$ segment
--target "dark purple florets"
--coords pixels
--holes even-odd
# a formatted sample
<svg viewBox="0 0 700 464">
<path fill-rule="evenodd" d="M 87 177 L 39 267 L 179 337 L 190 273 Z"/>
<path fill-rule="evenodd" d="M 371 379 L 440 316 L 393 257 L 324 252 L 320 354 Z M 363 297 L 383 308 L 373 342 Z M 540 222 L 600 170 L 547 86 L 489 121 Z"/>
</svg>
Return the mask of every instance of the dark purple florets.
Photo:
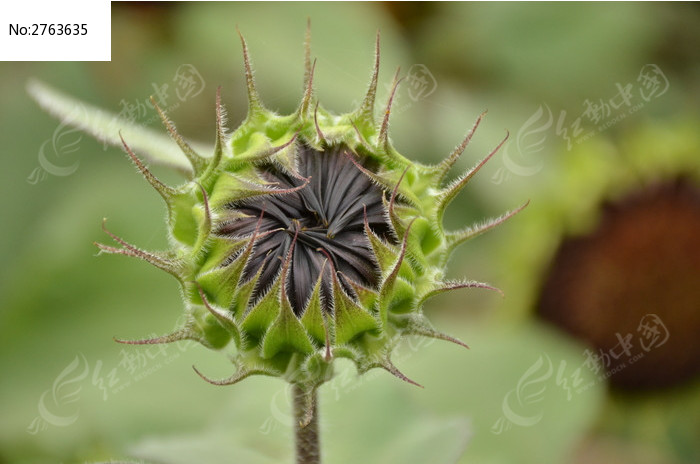
<svg viewBox="0 0 700 464">
<path fill-rule="evenodd" d="M 260 196 L 228 207 L 248 216 L 227 223 L 218 228 L 217 234 L 232 237 L 252 236 L 261 218 L 255 247 L 245 268 L 243 278 L 250 279 L 263 267 L 261 275 L 253 295 L 253 300 L 264 294 L 281 271 L 284 260 L 296 236 L 286 288 L 294 313 L 301 315 L 328 257 L 332 260 L 332 266 L 325 265 L 321 288 L 326 301 L 330 301 L 333 267 L 338 273 L 339 281 L 347 293 L 354 295 L 350 282 L 375 289 L 378 285 L 379 274 L 364 230 L 365 209 L 370 230 L 385 238 L 389 232 L 384 212 L 383 191 L 368 179 L 347 156 L 342 145 L 322 152 L 302 145 L 299 149 L 298 160 L 299 175 L 309 179 L 308 184 L 297 190 L 285 194 Z M 262 175 L 278 189 L 288 189 L 303 186 L 304 180 L 291 176 L 274 166 L 266 166 Z"/>
</svg>

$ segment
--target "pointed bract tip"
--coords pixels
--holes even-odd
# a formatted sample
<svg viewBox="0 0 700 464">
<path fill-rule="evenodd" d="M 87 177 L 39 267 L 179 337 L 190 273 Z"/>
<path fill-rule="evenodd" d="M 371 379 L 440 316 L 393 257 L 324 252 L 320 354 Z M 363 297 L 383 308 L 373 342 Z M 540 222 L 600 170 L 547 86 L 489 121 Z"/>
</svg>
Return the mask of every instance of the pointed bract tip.
<svg viewBox="0 0 700 464">
<path fill-rule="evenodd" d="M 439 200 L 437 210 L 437 218 L 438 222 L 442 222 L 442 217 L 446 208 L 450 203 L 485 164 L 496 154 L 509 138 L 509 131 L 506 130 L 506 135 L 502 140 L 491 152 L 472 168 L 469 170 L 461 177 L 454 182 L 443 189 L 441 197 Z"/>
<path fill-rule="evenodd" d="M 359 116 L 366 122 L 369 123 L 374 124 L 374 108 L 377 90 L 380 61 L 380 33 L 378 29 L 377 32 L 375 46 L 375 52 L 374 63 L 369 85 L 362 103 L 358 111 Z"/>
<path fill-rule="evenodd" d="M 203 374 L 193 365 L 193 370 L 204 380 L 214 385 L 221 386 L 231 385 L 239 382 L 250 376 L 261 375 L 278 376 L 280 373 L 271 369 L 254 367 L 256 368 L 246 368 L 239 366 L 237 371 L 231 377 L 219 380 L 213 380 L 207 377 Z"/>
<path fill-rule="evenodd" d="M 461 289 L 473 288 L 489 290 L 499 293 L 503 299 L 505 296 L 504 292 L 500 289 L 491 285 L 482 282 L 474 281 L 457 281 L 455 282 L 444 282 L 440 283 L 432 290 L 421 297 L 418 303 L 419 306 L 429 299 L 441 294 Z"/>
<path fill-rule="evenodd" d="M 256 373 L 252 371 L 242 371 L 240 370 L 228 378 L 219 380 L 214 380 L 206 376 L 202 373 L 193 365 L 192 367 L 196 374 L 205 381 L 213 385 L 220 386 L 225 386 L 232 385 L 239 382 L 244 379 L 251 375 Z"/>
<path fill-rule="evenodd" d="M 386 107 L 384 114 L 383 120 L 380 128 L 379 139 L 380 144 L 386 145 L 388 142 L 388 136 L 389 122 L 391 110 L 398 86 L 403 79 L 399 77 L 400 71 L 400 67 L 398 67 L 394 77 L 392 88 Z"/>
<path fill-rule="evenodd" d="M 421 388 L 424 388 L 424 386 L 409 378 L 400 371 L 396 366 L 392 364 L 390 360 L 386 359 L 381 365 L 381 367 L 396 377 L 408 383 Z"/>
<path fill-rule="evenodd" d="M 442 337 L 439 337 L 440 339 L 451 342 L 460 346 L 464 347 L 464 348 L 469 350 L 470 348 L 467 344 L 455 337 L 450 336 L 446 334 L 442 334 Z"/>
<path fill-rule="evenodd" d="M 98 242 L 94 242 L 97 247 L 102 251 L 107 253 L 124 255 L 141 259 L 156 267 L 169 273 L 181 281 L 180 268 L 177 262 L 150 252 L 140 249 L 122 239 L 110 231 L 106 227 L 106 218 L 103 218 L 102 226 L 102 230 L 115 241 L 120 244 L 123 248 L 117 248 L 105 245 Z"/>
<path fill-rule="evenodd" d="M 248 97 L 249 107 L 249 116 L 254 113 L 258 112 L 263 108 L 255 85 L 254 76 L 249 56 L 248 46 L 246 41 L 238 26 L 236 24 L 236 30 L 239 36 L 241 43 L 243 56 Z"/>
<path fill-rule="evenodd" d="M 183 138 L 178 132 L 174 124 L 167 116 L 165 112 L 158 104 L 152 95 L 150 98 L 151 103 L 169 134 L 171 139 L 175 141 L 183 153 L 187 158 L 191 165 L 195 175 L 198 175 L 206 167 L 206 159 L 199 155 L 195 151 Z"/>
<path fill-rule="evenodd" d="M 215 142 L 214 153 L 212 158 L 203 177 L 207 177 L 217 169 L 223 158 L 226 143 L 225 138 L 226 137 L 224 125 L 225 125 L 225 111 L 222 104 L 221 93 L 221 86 L 218 86 L 216 91 L 215 104 L 216 127 L 215 130 Z"/>
<path fill-rule="evenodd" d="M 472 127 L 463 140 L 438 166 L 438 174 L 437 183 L 440 183 L 444 178 L 450 169 L 457 161 L 469 144 L 475 132 L 486 113 L 484 110 L 477 118 Z"/>
<path fill-rule="evenodd" d="M 498 217 L 489 219 L 481 223 L 458 231 L 446 233 L 448 253 L 451 253 L 457 246 L 498 226 L 522 211 L 529 205 L 530 200 L 527 200 L 523 205 Z"/>
<path fill-rule="evenodd" d="M 299 115 L 301 118 L 305 118 L 307 114 L 310 107 L 311 101 L 313 98 L 313 81 L 314 73 L 316 65 L 316 59 L 314 59 L 309 70 L 305 80 L 305 85 L 304 94 L 299 109 Z"/>
<path fill-rule="evenodd" d="M 457 338 L 438 331 L 433 328 L 427 320 L 415 319 L 404 332 L 409 335 L 423 336 L 425 337 L 447 341 L 469 349 L 469 346 L 465 343 Z"/>
<path fill-rule="evenodd" d="M 175 193 L 174 189 L 164 184 L 157 178 L 152 173 L 138 157 L 134 153 L 126 142 L 120 130 L 119 135 L 123 147 L 126 153 L 142 175 L 149 183 L 164 199 L 167 203 Z"/>
</svg>

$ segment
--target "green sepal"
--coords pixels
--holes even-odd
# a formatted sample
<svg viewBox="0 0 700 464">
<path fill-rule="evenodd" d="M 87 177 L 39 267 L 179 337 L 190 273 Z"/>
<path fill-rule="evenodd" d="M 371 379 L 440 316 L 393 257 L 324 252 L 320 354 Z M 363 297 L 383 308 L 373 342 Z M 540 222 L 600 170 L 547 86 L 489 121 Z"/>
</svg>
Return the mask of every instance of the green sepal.
<svg viewBox="0 0 700 464">
<path fill-rule="evenodd" d="M 343 291 L 336 278 L 333 282 L 334 308 L 335 330 L 335 345 L 343 345 L 362 333 L 377 329 L 379 326 L 377 320 L 368 312 L 360 306 Z"/>
<path fill-rule="evenodd" d="M 242 323 L 242 329 L 250 335 L 259 339 L 263 336 L 272 323 L 277 317 L 280 311 L 281 299 L 281 277 L 278 276 L 272 286 L 265 294 L 245 316 Z"/>
<path fill-rule="evenodd" d="M 378 298 L 378 292 L 363 286 L 349 279 L 348 278 L 348 283 L 350 284 L 358 298 L 360 305 L 364 308 L 374 308 Z"/>
<path fill-rule="evenodd" d="M 421 263 L 425 261 L 425 257 L 437 249 L 442 245 L 444 240 L 440 235 L 439 231 L 436 231 L 434 226 L 425 218 L 418 218 L 415 222 L 412 228 L 412 239 L 409 246 L 416 263 Z"/>
<path fill-rule="evenodd" d="M 202 263 L 199 271 L 201 275 L 214 271 L 218 268 L 228 267 L 238 260 L 240 256 L 230 263 L 225 265 L 230 258 L 236 254 L 249 243 L 249 238 L 234 239 L 223 237 L 211 236 L 207 244 L 206 251 L 206 256 Z"/>
<path fill-rule="evenodd" d="M 380 34 L 378 30 L 375 45 L 375 56 L 373 69 L 367 91 L 363 100 L 359 107 L 353 114 L 354 118 L 364 125 L 374 128 L 375 122 L 374 112 L 376 97 L 378 81 L 380 58 Z"/>
<path fill-rule="evenodd" d="M 255 183 L 243 178 L 244 177 L 231 173 L 224 172 L 219 175 L 213 188 L 210 200 L 211 208 L 215 210 L 222 209 L 228 204 L 232 202 L 260 195 L 270 194 L 274 190 L 261 183 Z"/>
<path fill-rule="evenodd" d="M 304 328 L 301 322 L 294 313 L 286 297 L 282 296 L 280 310 L 276 320 L 274 321 L 265 334 L 262 344 L 262 358 L 269 359 L 283 351 L 294 352 L 300 352 L 306 354 L 312 353 L 314 349 Z"/>
<path fill-rule="evenodd" d="M 395 260 L 397 251 L 394 247 L 380 239 L 369 227 L 365 220 L 365 233 L 369 240 L 375 262 L 379 267 L 381 274 L 384 274 L 390 270 Z"/>
<path fill-rule="evenodd" d="M 209 294 L 214 295 L 214 300 L 216 304 L 226 308 L 230 308 L 233 302 L 236 292 L 240 285 L 243 271 L 251 253 L 255 236 L 253 238 L 229 242 L 228 243 L 223 239 L 219 239 L 215 243 L 220 246 L 215 249 L 219 259 L 226 259 L 242 247 L 247 241 L 247 245 L 243 252 L 230 263 L 225 266 L 214 269 L 199 276 L 198 280 L 200 284 Z"/>
<path fill-rule="evenodd" d="M 253 157 L 258 153 L 270 147 L 269 139 L 265 134 L 261 133 L 257 127 L 249 121 L 247 121 L 237 129 L 233 134 L 229 142 L 233 155 L 230 161 L 234 165 L 240 164 L 237 162 L 247 157 Z"/>
<path fill-rule="evenodd" d="M 328 334 L 328 332 L 322 308 L 321 293 L 321 286 L 323 271 L 319 273 L 319 278 L 318 278 L 308 304 L 301 318 L 301 322 L 312 339 L 322 346 L 325 345 Z"/>
<path fill-rule="evenodd" d="M 317 386 L 329 380 L 333 377 L 333 370 L 332 359 L 326 359 L 321 353 L 317 352 L 308 356 L 303 363 L 302 368 L 306 378 L 306 383 L 315 386 Z"/>
<path fill-rule="evenodd" d="M 414 285 L 399 276 L 393 283 L 389 298 L 381 304 L 386 305 L 385 311 L 389 311 L 397 313 L 406 313 L 412 310 L 415 306 L 415 290 Z"/>
<path fill-rule="evenodd" d="M 349 119 L 334 115 L 324 109 L 320 104 L 316 112 L 316 122 L 323 135 L 327 144 L 332 145 L 350 141 L 349 133 L 353 130 Z M 352 147 L 355 144 L 349 143 L 347 144 Z"/>
<path fill-rule="evenodd" d="M 196 292 L 190 289 L 193 295 L 192 300 L 197 301 L 198 304 L 202 304 L 219 323 L 222 327 L 228 331 L 237 348 L 240 348 L 241 344 L 241 335 L 240 330 L 230 311 L 216 307 L 211 305 L 202 288 L 197 282 L 195 282 Z"/>
<path fill-rule="evenodd" d="M 271 141 L 265 135 L 258 133 L 253 133 L 248 142 L 253 144 L 246 152 L 238 154 L 227 161 L 225 169 L 233 171 L 244 168 L 251 163 L 257 163 L 281 157 L 295 157 L 297 147 L 294 143 L 297 137 L 297 133 L 286 133 L 282 136 L 283 140 Z"/>
<path fill-rule="evenodd" d="M 226 346 L 230 341 L 232 337 L 231 333 L 219 323 L 219 322 L 204 306 L 193 306 L 191 312 L 195 326 L 195 330 L 201 334 L 203 338 L 202 343 L 214 349 L 220 349 Z"/>
<path fill-rule="evenodd" d="M 406 225 L 405 218 L 416 217 L 416 212 L 415 208 L 408 207 L 402 208 L 401 205 L 394 204 L 393 208 L 389 206 L 391 201 L 384 197 L 382 200 L 385 211 L 388 211 L 388 215 L 393 229 L 397 237 L 403 237 L 406 230 Z"/>
<path fill-rule="evenodd" d="M 200 227 L 197 219 L 193 213 L 198 207 L 199 202 L 194 193 L 192 188 L 182 191 L 180 191 L 176 194 L 172 195 L 167 202 L 169 213 L 170 232 L 173 239 L 182 244 L 188 247 L 194 247 L 198 236 Z"/>
<path fill-rule="evenodd" d="M 408 226 L 405 231 L 399 255 L 396 259 L 390 273 L 384 277 L 380 287 L 379 298 L 379 311 L 381 320 L 386 326 L 388 313 L 394 300 L 394 293 L 398 278 L 403 267 L 410 265 L 404 259 L 406 255 L 408 240 L 409 240 L 411 228 L 414 222 L 413 220 Z"/>
<path fill-rule="evenodd" d="M 261 154 L 269 152 L 273 146 L 269 139 L 265 134 L 260 132 L 255 128 L 249 126 L 240 129 L 236 132 L 230 142 L 234 154 L 231 159 L 227 161 L 227 167 L 232 167 L 247 163 L 251 161 L 256 161 L 262 159 Z"/>
<path fill-rule="evenodd" d="M 213 225 L 212 213 L 209 204 L 207 191 L 198 183 L 199 190 L 196 194 L 198 201 L 198 203 L 192 207 L 192 215 L 198 225 L 198 230 L 197 239 L 193 248 L 193 254 L 195 259 L 199 256 L 207 243 L 210 239 Z"/>
<path fill-rule="evenodd" d="M 255 276 L 246 282 L 241 284 L 236 288 L 230 308 L 237 320 L 243 319 L 247 309 L 249 308 L 251 296 L 258 282 L 258 280 L 264 268 L 264 263 L 257 272 Z"/>
<path fill-rule="evenodd" d="M 380 154 L 386 165 L 392 168 L 405 168 L 405 166 L 412 166 L 414 163 L 409 160 L 399 153 L 390 143 L 388 143 L 379 145 L 377 152 Z M 410 191 L 408 188 L 404 191 Z"/>
<path fill-rule="evenodd" d="M 334 358 L 340 358 L 347 359 L 353 362 L 358 370 L 359 371 L 361 362 L 363 355 L 361 351 L 355 347 L 350 345 L 345 345 L 334 348 L 333 353 Z"/>
</svg>

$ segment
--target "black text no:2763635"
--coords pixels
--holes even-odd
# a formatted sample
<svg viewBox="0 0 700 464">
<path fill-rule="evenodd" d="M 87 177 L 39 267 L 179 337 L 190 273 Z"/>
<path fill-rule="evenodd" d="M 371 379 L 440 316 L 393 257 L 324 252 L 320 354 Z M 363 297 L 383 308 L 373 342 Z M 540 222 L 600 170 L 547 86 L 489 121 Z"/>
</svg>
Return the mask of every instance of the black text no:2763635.
<svg viewBox="0 0 700 464">
<path fill-rule="evenodd" d="M 9 35 L 26 36 L 44 36 L 42 35 L 56 36 L 87 35 L 87 24 L 82 24 L 60 23 L 55 24 L 47 23 L 35 23 L 28 26 L 23 26 L 19 24 L 9 24 Z"/>
</svg>

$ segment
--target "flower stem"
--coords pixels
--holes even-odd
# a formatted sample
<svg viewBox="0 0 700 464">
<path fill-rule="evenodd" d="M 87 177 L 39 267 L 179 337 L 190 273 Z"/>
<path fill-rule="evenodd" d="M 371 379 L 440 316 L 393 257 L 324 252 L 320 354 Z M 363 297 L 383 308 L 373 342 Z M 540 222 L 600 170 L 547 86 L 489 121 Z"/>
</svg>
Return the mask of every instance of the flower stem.
<svg viewBox="0 0 700 464">
<path fill-rule="evenodd" d="M 293 384 L 292 389 L 296 446 L 296 464 L 320 464 L 320 448 L 319 443 L 317 394 L 315 389 L 310 393 L 297 384 Z M 304 426 L 303 423 L 308 419 L 307 415 L 308 407 L 308 395 L 311 395 L 311 400 L 312 414 L 310 422 Z"/>
</svg>

